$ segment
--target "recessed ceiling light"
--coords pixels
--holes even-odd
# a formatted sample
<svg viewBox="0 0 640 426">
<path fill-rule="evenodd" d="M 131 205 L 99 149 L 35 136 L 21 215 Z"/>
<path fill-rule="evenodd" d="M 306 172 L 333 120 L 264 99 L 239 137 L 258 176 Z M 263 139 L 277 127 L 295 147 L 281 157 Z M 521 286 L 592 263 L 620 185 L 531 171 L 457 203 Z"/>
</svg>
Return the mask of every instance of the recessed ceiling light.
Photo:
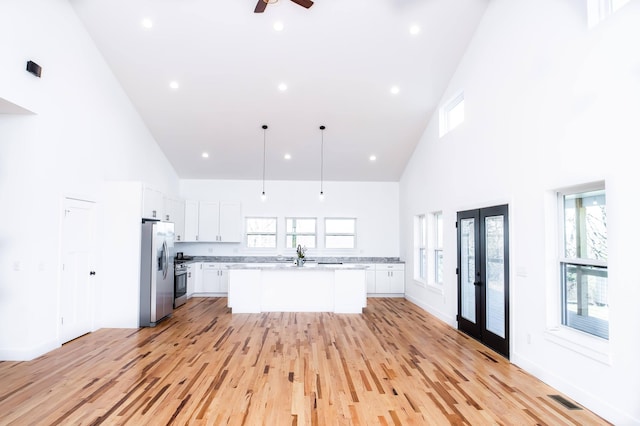
<svg viewBox="0 0 640 426">
<path fill-rule="evenodd" d="M 287 85 L 285 83 L 281 83 L 278 85 L 278 89 L 281 91 L 286 91 L 287 89 Z"/>
<path fill-rule="evenodd" d="M 285 161 L 286 160 L 290 160 L 292 158 L 290 154 L 286 153 L 284 156 Z"/>
<path fill-rule="evenodd" d="M 371 155 L 369 158 L 369 160 L 373 162 L 374 161 L 376 161 L 377 157 L 375 155 Z"/>
<path fill-rule="evenodd" d="M 394 95 L 399 93 L 399 87 L 397 86 L 392 86 L 390 90 L 391 93 L 394 94 Z"/>
<path fill-rule="evenodd" d="M 179 83 L 176 81 L 171 81 L 169 85 L 170 88 L 174 90 L 179 88 Z"/>
<path fill-rule="evenodd" d="M 209 158 L 209 154 L 206 152 L 204 152 L 201 154 L 202 158 Z"/>
<path fill-rule="evenodd" d="M 153 22 L 148 18 L 144 18 L 141 22 L 142 27 L 148 29 L 152 28 L 153 26 Z"/>
<path fill-rule="evenodd" d="M 421 29 L 420 28 L 418 25 L 415 24 L 410 26 L 409 31 L 411 35 L 415 35 L 419 34 Z"/>
<path fill-rule="evenodd" d="M 273 27 L 275 31 L 282 31 L 284 28 L 284 24 L 280 21 L 278 21 L 274 23 Z"/>
</svg>

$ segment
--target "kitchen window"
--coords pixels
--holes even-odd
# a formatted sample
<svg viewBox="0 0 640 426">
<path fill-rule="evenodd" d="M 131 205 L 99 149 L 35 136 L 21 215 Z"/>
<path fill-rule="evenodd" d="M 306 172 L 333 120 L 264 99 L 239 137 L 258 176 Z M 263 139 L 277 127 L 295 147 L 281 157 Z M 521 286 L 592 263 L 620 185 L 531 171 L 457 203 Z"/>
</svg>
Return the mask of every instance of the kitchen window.
<svg viewBox="0 0 640 426">
<path fill-rule="evenodd" d="M 277 242 L 277 218 L 273 217 L 248 217 L 246 220 L 246 242 L 248 248 L 276 248 Z"/>
<path fill-rule="evenodd" d="M 308 248 L 316 248 L 317 232 L 317 222 L 316 218 L 285 218 L 286 226 L 286 248 L 295 248 L 299 245 Z"/>
<path fill-rule="evenodd" d="M 426 246 L 427 234 L 426 217 L 424 214 L 415 216 L 414 221 L 414 251 L 415 255 L 414 262 L 414 279 L 424 283 L 426 281 L 427 267 Z"/>
<path fill-rule="evenodd" d="M 325 218 L 325 248 L 330 249 L 352 249 L 356 248 L 356 218 Z"/>
<path fill-rule="evenodd" d="M 606 201 L 604 185 L 559 193 L 561 233 L 561 256 L 559 260 L 561 288 L 561 316 L 563 325 L 605 339 L 609 337 L 608 269 L 607 264 L 608 257 L 606 215 Z"/>
</svg>

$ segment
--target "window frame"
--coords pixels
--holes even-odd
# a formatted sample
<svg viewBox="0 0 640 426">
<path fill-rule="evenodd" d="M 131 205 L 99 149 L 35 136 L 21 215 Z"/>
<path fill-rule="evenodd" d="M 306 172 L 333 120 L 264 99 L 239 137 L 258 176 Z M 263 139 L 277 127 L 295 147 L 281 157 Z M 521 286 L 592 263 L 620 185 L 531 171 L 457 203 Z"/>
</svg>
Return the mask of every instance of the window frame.
<svg viewBox="0 0 640 426">
<path fill-rule="evenodd" d="M 430 274 L 434 284 L 438 286 L 442 286 L 444 282 L 444 265 L 443 267 L 444 259 L 443 243 L 444 237 L 444 230 L 443 215 L 442 211 L 437 211 L 430 214 L 431 224 L 432 246 L 430 251 L 433 264 L 431 273 Z M 438 267 L 442 265 L 442 270 Z"/>
<path fill-rule="evenodd" d="M 604 199 L 604 221 L 607 255 L 608 259 L 608 236 L 606 218 L 606 189 L 604 182 L 575 186 L 556 191 L 557 203 L 558 225 L 557 239 L 558 243 L 558 259 L 556 263 L 558 268 L 559 310 L 559 326 L 571 331 L 581 333 L 593 338 L 608 341 L 610 325 L 607 318 L 607 332 L 599 334 L 591 331 L 585 326 L 581 327 L 576 324 L 569 324 L 570 314 L 567 304 L 567 267 L 583 268 L 595 268 L 603 272 L 607 278 L 606 285 L 606 298 L 608 303 L 609 284 L 608 279 L 608 261 L 600 259 L 586 257 L 576 253 L 576 257 L 568 257 L 566 251 L 567 243 L 566 239 L 567 233 L 567 223 L 565 202 L 567 196 L 581 196 L 593 192 L 601 192 Z M 599 320 L 592 316 L 588 316 L 584 321 L 580 318 L 580 322 L 592 324 L 596 324 Z M 591 327 L 599 328 L 596 325 L 592 325 Z"/>
<path fill-rule="evenodd" d="M 443 105 L 439 110 L 439 137 L 441 138 L 456 128 L 457 128 L 463 124 L 465 120 L 465 100 L 464 91 L 460 90 L 446 102 Z M 452 113 L 460 104 L 462 108 L 462 119 L 459 123 L 452 124 Z"/>
<path fill-rule="evenodd" d="M 287 246 L 289 236 L 293 236 L 292 242 L 295 241 L 297 236 L 305 236 L 307 237 L 312 236 L 314 240 L 314 246 L 309 246 L 305 244 L 300 244 L 308 248 L 312 248 L 314 249 L 318 247 L 318 221 L 317 217 L 290 217 L 285 217 L 285 249 L 296 249 L 299 243 L 295 242 L 292 247 Z M 294 232 L 288 232 L 288 221 L 291 220 L 314 220 L 314 233 Z"/>
<path fill-rule="evenodd" d="M 427 216 L 424 214 L 419 214 L 414 217 L 414 280 L 426 285 L 428 273 L 427 250 Z"/>
<path fill-rule="evenodd" d="M 276 217 L 247 216 L 249 217 L 245 217 L 245 244 L 248 249 L 255 250 L 262 250 L 277 249 L 278 243 L 278 221 Z M 274 220 L 275 226 L 275 232 L 249 232 L 248 222 L 254 219 Z M 274 247 L 257 247 L 249 245 L 249 239 L 251 235 L 256 236 L 274 236 Z"/>
<path fill-rule="evenodd" d="M 334 250 L 355 250 L 357 247 L 357 218 L 353 217 L 324 217 L 324 248 Z M 353 221 L 353 233 L 327 232 L 327 222 L 332 220 L 344 220 Z M 353 237 L 353 247 L 330 247 L 327 243 L 327 238 L 332 236 L 341 237 L 345 236 L 349 237 L 349 236 Z"/>
<path fill-rule="evenodd" d="M 587 25 L 589 29 L 592 29 L 612 15 L 621 8 L 629 3 L 629 0 L 587 0 Z"/>
</svg>

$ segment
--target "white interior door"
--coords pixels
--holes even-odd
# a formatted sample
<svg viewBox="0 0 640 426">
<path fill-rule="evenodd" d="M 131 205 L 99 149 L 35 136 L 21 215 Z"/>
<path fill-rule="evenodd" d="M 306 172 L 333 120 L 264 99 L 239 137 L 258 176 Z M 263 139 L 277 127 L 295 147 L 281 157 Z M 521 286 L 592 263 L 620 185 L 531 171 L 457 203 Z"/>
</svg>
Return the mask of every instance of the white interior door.
<svg viewBox="0 0 640 426">
<path fill-rule="evenodd" d="M 95 273 L 92 269 L 94 254 L 94 203 L 66 198 L 64 204 L 64 213 L 62 229 L 62 274 L 60 298 L 60 337 L 61 343 L 65 343 L 91 331 L 93 320 L 93 289 L 92 284 Z"/>
</svg>

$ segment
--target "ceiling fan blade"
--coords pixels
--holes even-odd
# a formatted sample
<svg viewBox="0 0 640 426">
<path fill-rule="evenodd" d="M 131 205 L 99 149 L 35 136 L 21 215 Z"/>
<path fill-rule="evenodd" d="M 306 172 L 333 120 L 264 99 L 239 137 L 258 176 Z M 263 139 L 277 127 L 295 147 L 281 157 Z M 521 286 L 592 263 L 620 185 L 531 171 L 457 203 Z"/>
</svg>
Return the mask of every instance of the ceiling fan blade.
<svg viewBox="0 0 640 426">
<path fill-rule="evenodd" d="M 258 1 L 255 8 L 254 13 L 262 13 L 265 11 L 267 4 L 268 3 L 263 0 L 258 0 Z"/>
<path fill-rule="evenodd" d="M 295 3 L 301 6 L 306 8 L 310 8 L 313 4 L 313 1 L 309 0 L 291 0 Z"/>
</svg>

